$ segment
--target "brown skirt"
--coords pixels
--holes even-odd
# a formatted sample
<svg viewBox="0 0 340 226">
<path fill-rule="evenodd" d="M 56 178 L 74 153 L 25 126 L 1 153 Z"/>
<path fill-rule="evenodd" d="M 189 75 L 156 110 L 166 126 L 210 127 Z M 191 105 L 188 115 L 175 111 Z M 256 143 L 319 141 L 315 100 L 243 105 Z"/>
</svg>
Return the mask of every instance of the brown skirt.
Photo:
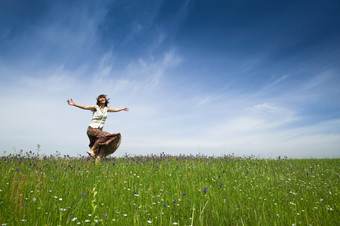
<svg viewBox="0 0 340 226">
<path fill-rule="evenodd" d="M 121 134 L 119 133 L 110 134 L 110 133 L 103 131 L 97 128 L 93 128 L 89 126 L 87 132 L 90 142 L 89 146 L 90 148 L 94 147 L 95 154 L 96 156 L 105 157 L 115 152 L 118 148 L 120 144 L 121 140 Z"/>
</svg>

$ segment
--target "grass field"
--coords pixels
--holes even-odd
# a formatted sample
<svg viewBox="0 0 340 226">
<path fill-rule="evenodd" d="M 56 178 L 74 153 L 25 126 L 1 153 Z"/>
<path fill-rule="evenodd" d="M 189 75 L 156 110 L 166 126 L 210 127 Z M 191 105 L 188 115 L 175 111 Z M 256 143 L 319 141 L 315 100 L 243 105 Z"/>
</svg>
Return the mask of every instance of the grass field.
<svg viewBox="0 0 340 226">
<path fill-rule="evenodd" d="M 129 156 L 108 159 L 97 164 L 85 157 L 73 158 L 56 154 L 52 156 L 37 156 L 33 153 L 20 152 L 19 154 L 4 156 L 0 158 L 0 224 L 5 225 L 147 225 L 340 225 L 339 193 L 340 177 L 340 159 L 258 159 L 254 157 L 244 157 L 226 156 L 222 157 L 192 156 L 172 156 L 163 154 L 144 156 Z"/>
</svg>

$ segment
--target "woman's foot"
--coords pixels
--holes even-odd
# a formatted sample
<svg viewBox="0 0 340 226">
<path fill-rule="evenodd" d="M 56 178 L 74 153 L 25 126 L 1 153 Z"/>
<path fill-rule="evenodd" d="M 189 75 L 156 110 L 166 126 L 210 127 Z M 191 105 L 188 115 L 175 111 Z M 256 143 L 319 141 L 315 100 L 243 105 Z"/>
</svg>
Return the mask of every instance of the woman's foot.
<svg viewBox="0 0 340 226">
<path fill-rule="evenodd" d="M 93 151 L 89 150 L 91 151 L 86 152 L 89 154 L 89 157 L 94 158 L 95 158 L 95 153 L 94 155 Z"/>
</svg>

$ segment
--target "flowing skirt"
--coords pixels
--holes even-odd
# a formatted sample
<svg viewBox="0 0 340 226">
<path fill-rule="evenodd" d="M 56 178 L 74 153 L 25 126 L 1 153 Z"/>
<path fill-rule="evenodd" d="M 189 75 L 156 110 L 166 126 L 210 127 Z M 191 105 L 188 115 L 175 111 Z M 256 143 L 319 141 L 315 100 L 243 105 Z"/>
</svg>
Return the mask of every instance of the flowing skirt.
<svg viewBox="0 0 340 226">
<path fill-rule="evenodd" d="M 97 128 L 93 128 L 89 126 L 87 132 L 90 142 L 89 146 L 90 148 L 94 148 L 95 156 L 98 157 L 102 158 L 107 156 L 115 152 L 118 148 L 121 142 L 121 134 L 119 133 L 110 134 L 110 133 L 103 131 Z"/>
</svg>

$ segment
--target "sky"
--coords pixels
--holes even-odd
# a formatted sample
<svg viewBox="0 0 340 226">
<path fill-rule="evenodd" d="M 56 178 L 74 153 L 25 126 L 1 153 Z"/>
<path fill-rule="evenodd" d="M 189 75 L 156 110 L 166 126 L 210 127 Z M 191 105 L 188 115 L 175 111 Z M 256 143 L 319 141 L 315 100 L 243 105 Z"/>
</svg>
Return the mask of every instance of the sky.
<svg viewBox="0 0 340 226">
<path fill-rule="evenodd" d="M 233 154 L 237 156 L 254 156 L 262 158 L 276 158 L 281 155 L 290 158 L 340 158 L 340 28 L 340 1 L 289 0 L 285 1 L 206 0 L 119 0 L 115 1 L 95 0 L 54 1 L 48 0 L 1 0 L 0 5 L 0 102 L 1 108 L 0 153 L 5 154 L 40 150 L 40 154 L 85 155 L 89 142 L 86 132 L 92 116 L 91 112 L 67 105 L 66 99 L 72 98 L 77 104 L 94 105 L 99 94 L 107 94 L 110 99 L 110 108 L 129 107 L 129 112 L 109 113 L 104 128 L 106 132 L 122 134 L 122 144 L 113 156 L 158 154 L 163 152 L 172 155 L 198 155 L 217 156 Z"/>
</svg>

